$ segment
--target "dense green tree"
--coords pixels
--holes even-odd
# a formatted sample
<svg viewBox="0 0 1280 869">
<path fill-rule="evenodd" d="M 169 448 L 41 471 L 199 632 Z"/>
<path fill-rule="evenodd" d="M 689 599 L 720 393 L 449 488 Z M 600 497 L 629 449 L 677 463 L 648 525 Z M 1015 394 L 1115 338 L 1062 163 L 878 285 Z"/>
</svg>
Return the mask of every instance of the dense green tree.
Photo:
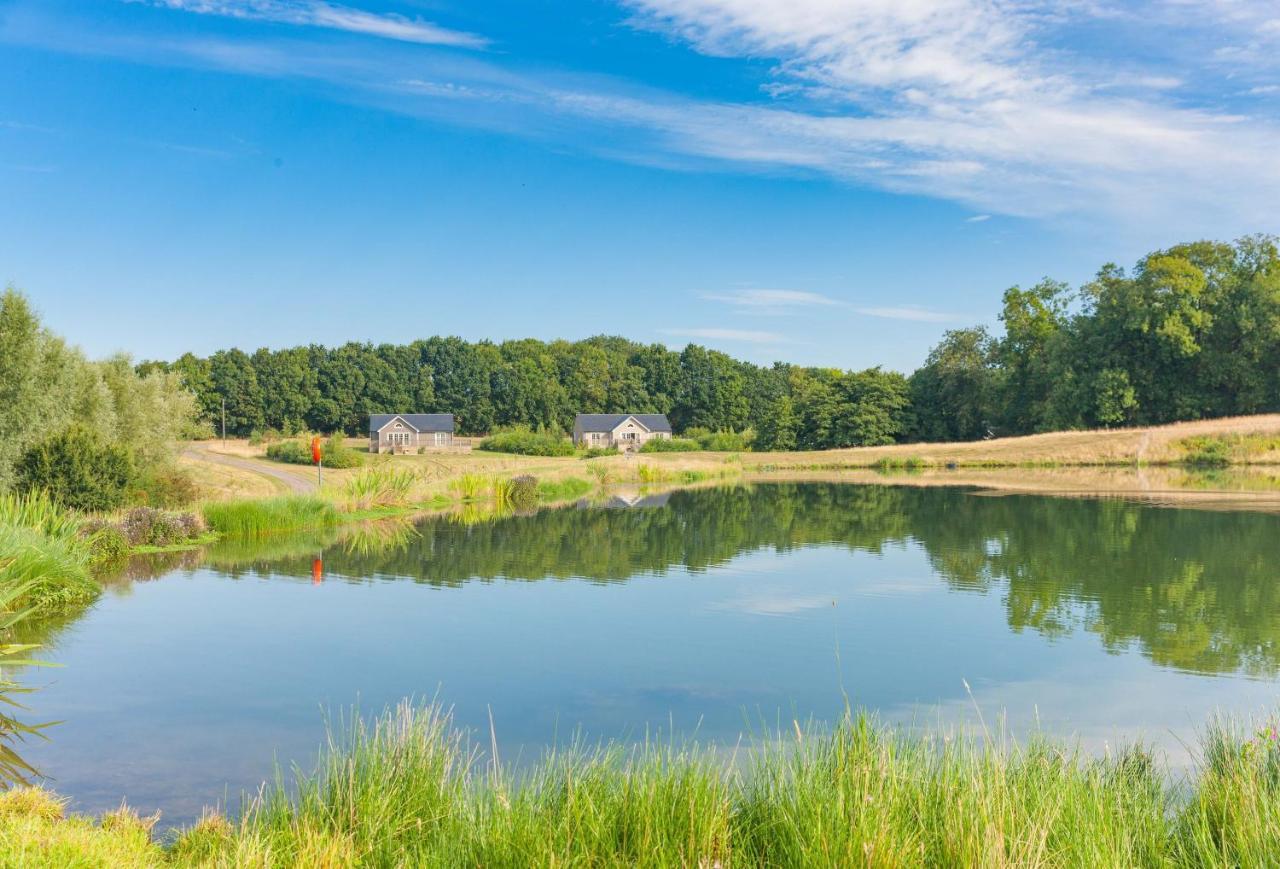
<svg viewBox="0 0 1280 869">
<path fill-rule="evenodd" d="M 797 431 L 799 424 L 791 397 L 785 393 L 777 396 L 767 407 L 755 429 L 756 435 L 753 448 L 764 451 L 786 451 L 794 449 L 797 443 Z"/>
<path fill-rule="evenodd" d="M 910 377 L 911 400 L 916 413 L 916 436 L 925 441 L 975 440 L 986 436 L 994 421 L 993 406 L 998 391 L 998 374 L 993 365 L 994 343 L 985 329 L 980 327 L 947 331 L 941 343 L 932 350 L 923 366 Z"/>
</svg>

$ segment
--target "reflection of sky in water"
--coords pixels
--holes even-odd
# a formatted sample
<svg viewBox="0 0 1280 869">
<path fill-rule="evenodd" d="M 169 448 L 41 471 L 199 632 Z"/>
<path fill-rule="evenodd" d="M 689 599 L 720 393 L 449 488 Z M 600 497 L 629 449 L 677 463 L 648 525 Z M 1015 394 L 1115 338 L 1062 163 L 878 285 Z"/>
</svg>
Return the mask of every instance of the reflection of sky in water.
<svg viewBox="0 0 1280 869">
<path fill-rule="evenodd" d="M 938 579 L 919 544 L 890 544 L 880 556 L 817 545 L 782 554 L 758 550 L 697 574 L 678 567 L 619 583 L 497 581 L 444 589 L 395 579 L 365 585 L 331 578 L 319 587 L 295 578 L 230 578 L 204 568 L 107 594 L 97 608 L 59 635 L 45 655 L 66 668 L 26 674 L 44 689 L 30 698 L 31 716 L 66 721 L 28 752 L 78 810 L 99 811 L 118 805 L 122 795 L 142 811 L 164 808 L 166 823 L 188 823 L 204 805 L 235 796 L 268 776 L 274 759 L 309 765 L 321 735 L 324 710 L 378 710 L 409 695 L 451 704 L 460 723 L 486 735 L 491 709 L 503 757 L 531 756 L 554 738 L 634 738 L 670 730 L 732 745 L 743 731 L 838 717 L 847 699 L 898 722 L 977 726 L 976 706 L 993 730 L 1004 715 L 1012 732 L 1024 733 L 1037 723 L 1054 733 L 1075 733 L 1090 751 L 1140 736 L 1165 749 L 1176 766 L 1213 710 L 1258 712 L 1275 700 L 1274 682 L 1230 676 L 1200 676 L 1157 667 L 1135 650 L 1107 653 L 1094 633 L 1077 627 L 1051 640 L 1034 630 L 1011 631 L 1000 584 L 988 593 L 956 592 Z"/>
</svg>

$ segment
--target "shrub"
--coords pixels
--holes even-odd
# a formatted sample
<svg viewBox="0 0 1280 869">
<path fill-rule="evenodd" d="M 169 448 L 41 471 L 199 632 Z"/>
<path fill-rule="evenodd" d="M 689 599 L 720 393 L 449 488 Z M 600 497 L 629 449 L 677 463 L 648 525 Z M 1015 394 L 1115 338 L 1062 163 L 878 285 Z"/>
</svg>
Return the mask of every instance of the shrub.
<svg viewBox="0 0 1280 869">
<path fill-rule="evenodd" d="M 639 451 L 643 453 L 684 452 L 699 451 L 702 447 L 698 441 L 689 438 L 674 438 L 652 439 L 643 444 Z"/>
<path fill-rule="evenodd" d="M 1185 464 L 1195 467 L 1204 468 L 1217 468 L 1226 467 L 1232 464 L 1233 454 L 1232 445 L 1224 438 L 1206 436 L 1185 438 L 1180 445 L 1185 450 L 1182 460 Z"/>
<path fill-rule="evenodd" d="M 580 453 L 580 458 L 587 459 L 605 457 L 619 454 L 616 449 L 604 447 L 590 447 Z"/>
<path fill-rule="evenodd" d="M 538 482 L 536 478 L 530 475 L 520 475 L 495 486 L 495 500 L 500 508 L 505 506 L 517 511 L 532 510 L 538 503 Z"/>
<path fill-rule="evenodd" d="M 339 470 L 361 466 L 363 459 L 360 453 L 346 445 L 343 436 L 339 433 L 335 433 L 322 443 L 321 450 L 323 466 Z M 305 438 L 297 439 L 271 444 L 267 447 L 266 456 L 270 459 L 287 463 L 307 465 L 312 464 L 312 453 L 309 439 Z"/>
<path fill-rule="evenodd" d="M 749 445 L 745 433 L 724 431 L 709 434 L 700 439 L 699 442 L 705 450 L 723 452 L 739 452 L 747 449 Z"/>
<path fill-rule="evenodd" d="M 322 458 L 325 466 L 336 469 L 346 469 L 358 467 L 363 463 L 363 458 L 360 453 L 346 445 L 344 437 L 341 433 L 334 433 L 322 446 Z"/>
<path fill-rule="evenodd" d="M 132 546 L 148 546 L 165 547 L 184 541 L 187 536 L 184 525 L 169 513 L 152 507 L 136 507 L 127 512 L 121 523 L 121 531 Z"/>
<path fill-rule="evenodd" d="M 131 547 L 123 532 L 117 527 L 108 523 L 103 524 L 86 536 L 89 552 L 90 563 L 96 567 L 120 562 L 128 556 Z"/>
<path fill-rule="evenodd" d="M 268 445 L 265 455 L 270 459 L 282 462 L 296 464 L 312 464 L 312 459 L 310 447 L 304 440 L 290 440 Z"/>
<path fill-rule="evenodd" d="M 134 501 L 148 505 L 169 508 L 178 508 L 187 506 L 195 502 L 199 496 L 199 490 L 193 477 L 188 473 L 177 468 L 163 468 L 143 475 L 134 485 Z"/>
<path fill-rule="evenodd" d="M 563 437 L 550 434 L 533 432 L 527 428 L 516 428 L 492 434 L 480 442 L 478 448 L 485 451 L 529 455 L 548 456 L 566 456 L 573 455 L 575 450 L 571 441 Z"/>
<path fill-rule="evenodd" d="M 108 443 L 96 432 L 77 424 L 36 444 L 23 453 L 16 466 L 17 488 L 23 491 L 46 491 L 54 501 L 66 508 L 87 511 L 102 511 L 114 509 L 125 503 L 130 484 L 136 477 L 135 463 L 131 454 L 125 447 Z"/>
</svg>

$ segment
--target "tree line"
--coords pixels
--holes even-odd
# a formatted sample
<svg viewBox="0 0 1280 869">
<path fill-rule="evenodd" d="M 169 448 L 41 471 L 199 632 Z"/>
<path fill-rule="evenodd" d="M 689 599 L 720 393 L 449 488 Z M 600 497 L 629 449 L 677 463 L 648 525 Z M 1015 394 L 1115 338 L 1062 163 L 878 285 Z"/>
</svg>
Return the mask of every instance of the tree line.
<svg viewBox="0 0 1280 869">
<path fill-rule="evenodd" d="M 1208 242 L 1183 244 L 1145 256 L 1131 272 L 1108 264 L 1079 289 L 1048 279 L 1027 289 L 1015 286 L 1004 293 L 999 338 L 981 327 L 948 331 L 921 368 L 909 376 L 876 367 L 856 372 L 779 363 L 762 367 L 695 344 L 679 350 L 604 335 L 579 341 L 512 340 L 499 343 L 438 336 L 405 344 L 350 343 L 333 348 L 316 345 L 247 353 L 237 349 L 140 365 L 140 372 L 176 372 L 195 394 L 205 420 L 219 425 L 224 403 L 228 434 L 242 436 L 266 429 L 362 432 L 368 412 L 453 412 L 464 435 L 513 426 L 568 431 L 577 412 L 653 412 L 669 414 L 675 430 L 752 431 L 756 449 L 818 449 L 920 440 L 962 440 L 1075 428 L 1143 424 L 1280 410 L 1280 258 L 1275 237 L 1253 235 L 1231 244 Z"/>
</svg>

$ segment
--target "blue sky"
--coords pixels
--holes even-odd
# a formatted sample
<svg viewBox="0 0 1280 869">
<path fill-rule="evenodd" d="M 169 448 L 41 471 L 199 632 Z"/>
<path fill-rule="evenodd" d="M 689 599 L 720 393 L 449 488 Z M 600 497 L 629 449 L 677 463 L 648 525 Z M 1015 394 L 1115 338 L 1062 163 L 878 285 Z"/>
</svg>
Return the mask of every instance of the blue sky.
<svg viewBox="0 0 1280 869">
<path fill-rule="evenodd" d="M 1078 284 L 1107 260 L 1129 265 L 1144 252 L 1184 240 L 1280 230 L 1280 9 L 1256 0 L 626 0 L 470 0 L 0 0 L 0 279 L 25 289 L 53 328 L 96 355 L 124 349 L 140 357 L 345 340 L 404 341 L 426 336 L 578 338 L 605 332 L 678 346 L 693 340 L 761 363 L 777 359 L 843 367 L 915 367 L 946 328 L 995 320 L 1002 289 L 1048 275 Z"/>
</svg>

